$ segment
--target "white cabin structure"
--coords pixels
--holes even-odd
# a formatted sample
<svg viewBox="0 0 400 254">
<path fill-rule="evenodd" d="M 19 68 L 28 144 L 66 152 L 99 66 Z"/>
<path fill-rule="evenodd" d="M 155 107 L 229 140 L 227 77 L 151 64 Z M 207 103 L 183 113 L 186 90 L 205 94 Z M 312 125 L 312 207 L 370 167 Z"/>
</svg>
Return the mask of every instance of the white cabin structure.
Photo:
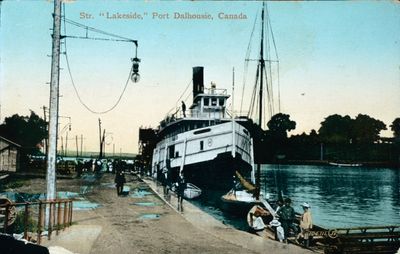
<svg viewBox="0 0 400 254">
<path fill-rule="evenodd" d="M 188 181 L 192 182 L 199 186 L 219 184 L 219 183 L 229 185 L 236 169 L 246 176 L 251 170 L 253 162 L 253 146 L 250 133 L 241 123 L 248 119 L 232 119 L 226 108 L 228 96 L 226 89 L 217 89 L 215 84 L 211 83 L 211 88 L 204 90 L 203 79 L 203 67 L 193 67 L 193 103 L 189 108 L 188 112 L 179 111 L 166 117 L 161 123 L 157 132 L 159 140 L 153 152 L 152 165 L 152 175 L 160 179 L 160 174 L 167 175 L 173 182 L 181 172 Z"/>
</svg>

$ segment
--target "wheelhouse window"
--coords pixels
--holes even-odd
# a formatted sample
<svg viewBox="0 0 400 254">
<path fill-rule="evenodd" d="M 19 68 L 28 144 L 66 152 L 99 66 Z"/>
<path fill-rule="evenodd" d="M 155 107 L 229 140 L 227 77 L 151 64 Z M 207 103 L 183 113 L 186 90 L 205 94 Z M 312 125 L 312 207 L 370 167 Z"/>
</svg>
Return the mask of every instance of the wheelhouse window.
<svg viewBox="0 0 400 254">
<path fill-rule="evenodd" d="M 203 151 L 204 149 L 204 141 L 200 141 L 200 151 Z"/>
<path fill-rule="evenodd" d="M 224 104 L 225 100 L 221 98 L 219 100 L 219 106 L 222 106 L 220 107 L 224 106 L 225 102 Z"/>
<path fill-rule="evenodd" d="M 212 98 L 211 101 L 212 106 L 216 106 L 217 104 L 217 98 Z"/>
<path fill-rule="evenodd" d="M 204 98 L 204 106 L 209 106 L 209 98 Z"/>
</svg>

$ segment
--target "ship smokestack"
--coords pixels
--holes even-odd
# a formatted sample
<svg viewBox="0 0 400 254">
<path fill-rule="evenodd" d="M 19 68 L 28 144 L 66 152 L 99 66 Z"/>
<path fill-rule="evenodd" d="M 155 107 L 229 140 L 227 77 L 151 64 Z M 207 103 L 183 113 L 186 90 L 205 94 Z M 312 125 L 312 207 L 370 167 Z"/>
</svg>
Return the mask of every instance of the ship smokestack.
<svg viewBox="0 0 400 254">
<path fill-rule="evenodd" d="M 196 66 L 198 67 L 193 67 L 193 99 L 199 94 L 204 92 L 204 67 Z"/>
</svg>

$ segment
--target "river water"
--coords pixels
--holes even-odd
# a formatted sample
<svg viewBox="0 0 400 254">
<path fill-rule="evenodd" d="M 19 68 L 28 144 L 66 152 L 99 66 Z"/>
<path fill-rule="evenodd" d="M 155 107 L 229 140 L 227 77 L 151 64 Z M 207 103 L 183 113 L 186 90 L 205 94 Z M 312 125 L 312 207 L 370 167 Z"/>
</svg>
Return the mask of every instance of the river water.
<svg viewBox="0 0 400 254">
<path fill-rule="evenodd" d="M 295 165 L 261 165 L 261 189 L 273 199 L 277 197 L 279 191 L 292 199 L 292 204 L 297 212 L 302 212 L 301 203 L 308 202 L 311 206 L 314 223 L 327 228 L 331 228 L 382 225 L 400 225 L 400 169 L 380 168 L 348 167 Z M 220 205 L 219 200 L 221 193 L 207 193 L 204 197 L 194 203 L 215 217 L 237 228 L 246 230 L 246 223 L 245 218 L 240 218 L 225 214 L 219 209 Z"/>
</svg>

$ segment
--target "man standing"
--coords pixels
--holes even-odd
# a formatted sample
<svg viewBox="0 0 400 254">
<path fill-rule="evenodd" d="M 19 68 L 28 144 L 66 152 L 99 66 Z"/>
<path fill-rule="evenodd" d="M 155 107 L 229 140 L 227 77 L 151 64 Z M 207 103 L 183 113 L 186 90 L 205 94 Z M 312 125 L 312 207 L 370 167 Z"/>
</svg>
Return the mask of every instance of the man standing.
<svg viewBox="0 0 400 254">
<path fill-rule="evenodd" d="M 185 114 L 186 110 L 186 106 L 184 102 L 182 100 L 181 104 L 182 102 L 182 107 L 183 117 L 186 117 L 186 112 Z"/>
<path fill-rule="evenodd" d="M 177 193 L 178 201 L 178 211 L 179 211 L 183 212 L 183 208 L 182 204 L 183 204 L 184 191 L 186 188 L 186 183 L 184 178 L 183 175 L 180 175 L 178 179 Z"/>
<path fill-rule="evenodd" d="M 281 223 L 284 233 L 285 242 L 287 242 L 287 238 L 289 234 L 289 228 L 292 228 L 292 225 L 295 218 L 295 214 L 294 210 L 291 206 L 291 200 L 290 198 L 286 198 L 284 204 L 284 206 L 278 211 L 279 219 Z"/>
<path fill-rule="evenodd" d="M 117 169 L 117 174 L 116 172 L 115 181 L 117 190 L 117 194 L 119 197 L 122 193 L 124 184 L 126 182 L 125 179 L 123 172 L 121 169 Z"/>
<path fill-rule="evenodd" d="M 310 205 L 306 202 L 302 204 L 302 206 L 304 211 L 301 217 L 300 224 L 300 229 L 301 231 L 297 237 L 297 240 L 304 239 L 304 245 L 307 247 L 309 247 L 309 233 L 313 226 L 312 217 L 310 209 Z"/>
</svg>

